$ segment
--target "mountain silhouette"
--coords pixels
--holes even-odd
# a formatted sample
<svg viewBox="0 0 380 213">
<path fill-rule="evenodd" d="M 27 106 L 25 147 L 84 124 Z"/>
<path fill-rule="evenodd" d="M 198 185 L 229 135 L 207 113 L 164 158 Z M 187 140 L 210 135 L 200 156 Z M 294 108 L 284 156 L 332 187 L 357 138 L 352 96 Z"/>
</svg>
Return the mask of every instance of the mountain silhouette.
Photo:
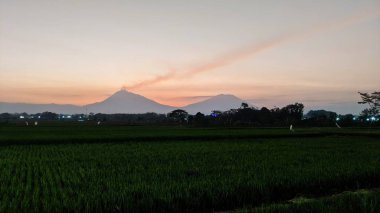
<svg viewBox="0 0 380 213">
<path fill-rule="evenodd" d="M 243 100 L 233 95 L 219 94 L 221 95 L 214 96 L 210 98 L 203 101 L 188 105 L 182 108 L 191 114 L 196 114 L 194 113 L 200 112 L 206 114 L 210 114 L 212 110 L 226 111 L 230 109 L 235 109 L 240 107 L 242 102 L 244 102 Z"/>
<path fill-rule="evenodd" d="M 84 108 L 80 106 L 63 104 L 40 104 L 18 103 L 12 103 L 0 102 L 0 113 L 21 113 L 25 112 L 31 114 L 39 113 L 47 111 L 58 113 L 67 114 L 81 114 L 86 112 Z"/>
<path fill-rule="evenodd" d="M 212 110 L 216 110 L 225 111 L 234 108 L 238 108 L 244 101 L 233 95 L 227 95 L 221 94 L 200 102 L 191 104 L 183 107 L 174 107 L 158 103 L 145 97 L 128 91 L 124 89 L 121 89 L 109 97 L 102 101 L 82 106 L 58 104 L 38 104 L 16 103 L 12 103 L 0 102 L 0 113 L 21 113 L 25 112 L 30 114 L 33 113 L 38 113 L 48 111 L 63 114 L 98 113 L 112 114 L 117 113 L 125 113 L 132 114 L 152 112 L 159 113 L 167 113 L 177 108 L 187 110 L 191 115 L 200 112 L 206 114 L 210 114 Z"/>
<path fill-rule="evenodd" d="M 129 92 L 125 89 L 121 89 L 121 90 L 115 93 L 108 98 L 101 102 L 96 103 L 83 106 L 86 107 L 88 112 L 105 113 L 111 114 L 112 113 L 130 113 L 134 114 L 139 113 L 153 112 L 158 113 L 167 113 L 173 110 L 174 108 L 170 106 L 160 104 L 143 96 L 133 93 Z"/>
</svg>

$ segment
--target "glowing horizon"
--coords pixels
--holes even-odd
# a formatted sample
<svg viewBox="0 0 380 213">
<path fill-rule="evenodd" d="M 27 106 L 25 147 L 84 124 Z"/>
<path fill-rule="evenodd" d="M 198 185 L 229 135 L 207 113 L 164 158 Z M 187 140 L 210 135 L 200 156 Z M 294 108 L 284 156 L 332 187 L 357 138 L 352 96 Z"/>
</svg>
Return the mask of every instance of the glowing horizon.
<svg viewBox="0 0 380 213">
<path fill-rule="evenodd" d="M 191 3 L 167 1 L 158 4 L 153 1 L 129 2 L 77 1 L 55 2 L 41 0 L 30 2 L 0 0 L 0 75 L 0 102 L 53 103 L 83 105 L 103 100 L 123 86 L 134 92 L 163 104 L 179 107 L 219 94 L 231 94 L 261 106 L 272 107 L 300 101 L 310 108 L 326 108 L 333 106 L 344 111 L 356 113 L 359 107 L 353 106 L 359 98 L 356 92 L 379 90 L 379 85 L 376 79 L 380 79 L 380 4 L 376 0 L 354 1 L 320 1 L 316 2 L 294 1 L 242 1 L 238 4 L 223 0 L 197 1 Z"/>
</svg>

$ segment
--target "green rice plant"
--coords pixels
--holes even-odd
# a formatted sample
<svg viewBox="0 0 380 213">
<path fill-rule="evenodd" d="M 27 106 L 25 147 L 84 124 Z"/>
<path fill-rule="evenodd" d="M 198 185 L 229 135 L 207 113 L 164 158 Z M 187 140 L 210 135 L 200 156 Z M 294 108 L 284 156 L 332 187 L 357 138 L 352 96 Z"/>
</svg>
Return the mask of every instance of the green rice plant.
<svg viewBox="0 0 380 213">
<path fill-rule="evenodd" d="M 367 135 L 361 130 L 354 130 L 346 134 L 322 129 L 314 130 L 299 130 L 301 134 L 288 136 L 284 129 L 190 129 L 162 127 L 110 127 L 97 131 L 92 127 L 85 127 L 70 135 L 64 136 L 68 131 L 72 131 L 74 126 L 61 129 L 48 128 L 29 132 L 21 136 L 1 135 L 0 142 L 16 140 L 16 145 L 3 144 L 0 148 L 0 212 L 53 212 L 57 211 L 74 212 L 204 212 L 236 210 L 245 207 L 249 210 L 263 210 L 273 208 L 275 213 L 284 202 L 290 210 L 288 201 L 297 197 L 313 198 L 327 196 L 349 190 L 380 187 L 380 147 L 379 138 L 375 133 Z M 307 204 L 299 209 L 321 210 L 319 208 L 337 208 L 350 200 L 341 198 L 339 202 L 327 201 L 316 202 L 315 206 Z M 353 209 L 378 209 L 377 201 L 371 199 Z M 50 142 L 45 144 L 36 144 L 39 135 L 44 132 L 49 135 L 40 137 Z M 132 140 L 129 135 L 135 129 L 137 141 Z M 365 195 L 359 194 L 352 199 L 360 199 Z M 149 139 L 141 132 L 146 128 Z M 206 137 L 208 140 L 194 139 L 194 135 L 199 138 Z M 14 135 L 17 131 L 7 127 Z M 33 138 L 31 142 L 27 139 L 28 134 Z M 60 141 L 61 133 L 65 142 Z M 179 135 L 185 140 L 177 140 Z M 112 142 L 112 137 L 116 137 L 116 142 Z M 65 141 L 68 138 L 77 142 Z M 164 140 L 159 136 L 166 136 Z M 160 128 L 162 132 L 156 133 Z M 95 136 L 90 132 L 95 131 Z M 152 140 L 157 136 L 158 140 Z"/>
</svg>

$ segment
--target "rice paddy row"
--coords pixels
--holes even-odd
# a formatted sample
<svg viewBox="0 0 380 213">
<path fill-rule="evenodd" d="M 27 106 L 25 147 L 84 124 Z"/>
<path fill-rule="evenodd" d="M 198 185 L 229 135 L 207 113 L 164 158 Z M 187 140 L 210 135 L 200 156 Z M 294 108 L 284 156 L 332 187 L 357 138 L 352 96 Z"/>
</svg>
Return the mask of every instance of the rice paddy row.
<svg viewBox="0 0 380 213">
<path fill-rule="evenodd" d="M 94 212 L 108 211 L 147 212 L 204 212 L 232 210 L 247 207 L 254 207 L 286 201 L 301 195 L 310 196 L 323 196 L 349 190 L 380 187 L 380 142 L 378 137 L 356 136 L 337 136 L 241 139 L 213 140 L 204 141 L 194 140 L 153 141 L 120 143 L 107 142 L 70 144 L 26 145 L 8 145 L 0 147 L 0 212 L 26 211 L 31 212 L 73 211 Z M 200 130 L 201 131 L 213 131 L 220 135 L 222 130 Z"/>
</svg>

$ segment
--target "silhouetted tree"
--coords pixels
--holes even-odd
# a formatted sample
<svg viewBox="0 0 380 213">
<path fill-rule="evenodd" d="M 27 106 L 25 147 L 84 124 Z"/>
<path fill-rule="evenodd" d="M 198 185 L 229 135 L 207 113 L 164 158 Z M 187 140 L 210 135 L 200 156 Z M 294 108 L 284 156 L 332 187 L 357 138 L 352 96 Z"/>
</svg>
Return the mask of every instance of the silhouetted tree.
<svg viewBox="0 0 380 213">
<path fill-rule="evenodd" d="M 234 116 L 235 120 L 235 122 L 234 120 L 235 125 L 250 125 L 258 122 L 258 110 L 252 107 L 245 107 L 248 105 L 243 106 L 243 104 L 242 103 L 242 107 L 238 109 Z"/>
<path fill-rule="evenodd" d="M 234 121 L 236 116 L 235 116 L 238 110 L 239 109 L 230 109 L 230 110 L 223 112 L 222 116 L 224 120 L 225 125 L 231 126 L 232 125 Z"/>
<path fill-rule="evenodd" d="M 301 103 L 294 103 L 296 104 L 292 104 L 288 105 L 281 109 L 282 117 L 284 120 L 286 124 L 296 123 L 302 120 L 304 105 Z"/>
<path fill-rule="evenodd" d="M 58 114 L 51 112 L 43 112 L 42 114 L 41 112 L 40 118 L 46 120 L 54 120 L 58 119 Z"/>
<path fill-rule="evenodd" d="M 207 124 L 207 119 L 205 115 L 200 112 L 197 112 L 194 117 L 193 122 L 194 125 L 197 126 L 206 126 Z"/>
<path fill-rule="evenodd" d="M 273 124 L 279 126 L 277 125 L 281 125 L 282 121 L 282 117 L 281 110 L 279 107 L 275 107 L 270 110 L 271 112 L 272 117 L 273 121 Z"/>
<path fill-rule="evenodd" d="M 304 122 L 302 123 L 312 126 L 335 126 L 336 119 L 337 117 L 337 113 L 331 111 L 321 110 L 310 110 L 304 117 Z"/>
<path fill-rule="evenodd" d="M 187 119 L 187 123 L 190 125 L 193 125 L 194 123 L 194 116 L 192 115 L 188 115 Z"/>
<path fill-rule="evenodd" d="M 243 108 L 244 109 L 249 107 L 250 106 L 246 103 L 245 102 L 241 103 L 241 108 Z"/>
<path fill-rule="evenodd" d="M 258 122 L 262 125 L 268 125 L 272 123 L 273 121 L 271 112 L 268 108 L 264 107 L 262 107 L 259 112 L 258 118 Z"/>
<path fill-rule="evenodd" d="M 182 123 L 184 123 L 186 120 L 188 116 L 188 113 L 184 110 L 180 109 L 176 109 L 176 110 L 171 111 L 173 112 L 168 113 L 168 117 L 172 119 L 177 122 Z"/>
<path fill-rule="evenodd" d="M 380 108 L 380 92 L 375 92 L 368 94 L 370 93 L 365 93 L 357 92 L 360 94 L 362 101 L 358 102 L 360 104 L 368 104 L 369 106 L 370 107 L 364 110 L 363 109 L 362 115 L 369 116 L 375 116 L 379 114 Z"/>
<path fill-rule="evenodd" d="M 10 120 L 15 119 L 16 119 L 16 116 L 9 113 L 4 113 L 0 114 L 0 122 L 3 122 L 8 123 Z"/>
<path fill-rule="evenodd" d="M 337 113 L 331 111 L 321 110 L 310 110 L 305 116 L 306 119 L 311 119 L 317 121 L 335 121 L 336 117 L 337 117 Z"/>
</svg>

